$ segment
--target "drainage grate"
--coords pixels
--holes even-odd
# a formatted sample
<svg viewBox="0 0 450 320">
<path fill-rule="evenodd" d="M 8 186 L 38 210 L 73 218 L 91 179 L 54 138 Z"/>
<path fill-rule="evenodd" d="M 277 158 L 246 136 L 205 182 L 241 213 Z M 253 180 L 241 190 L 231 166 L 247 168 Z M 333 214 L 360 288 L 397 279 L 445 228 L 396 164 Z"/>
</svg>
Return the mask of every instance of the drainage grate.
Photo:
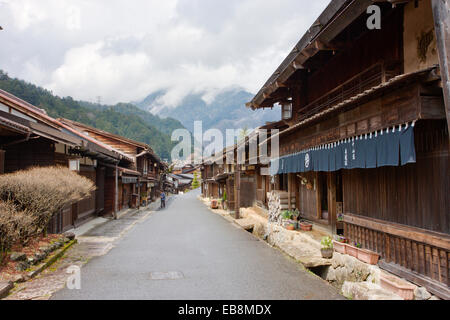
<svg viewBox="0 0 450 320">
<path fill-rule="evenodd" d="M 151 280 L 176 280 L 184 278 L 184 276 L 182 272 L 176 271 L 170 271 L 168 272 L 151 272 L 150 275 Z"/>
</svg>

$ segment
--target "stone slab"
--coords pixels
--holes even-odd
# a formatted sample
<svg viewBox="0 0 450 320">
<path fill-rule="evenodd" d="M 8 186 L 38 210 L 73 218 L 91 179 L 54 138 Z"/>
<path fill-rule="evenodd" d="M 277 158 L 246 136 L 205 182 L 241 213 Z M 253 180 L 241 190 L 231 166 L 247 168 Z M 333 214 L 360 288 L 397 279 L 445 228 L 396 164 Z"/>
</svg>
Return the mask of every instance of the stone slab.
<svg viewBox="0 0 450 320">
<path fill-rule="evenodd" d="M 12 282 L 10 281 L 0 281 L 0 299 L 4 298 L 5 297 L 9 294 L 9 292 L 14 286 Z"/>
</svg>

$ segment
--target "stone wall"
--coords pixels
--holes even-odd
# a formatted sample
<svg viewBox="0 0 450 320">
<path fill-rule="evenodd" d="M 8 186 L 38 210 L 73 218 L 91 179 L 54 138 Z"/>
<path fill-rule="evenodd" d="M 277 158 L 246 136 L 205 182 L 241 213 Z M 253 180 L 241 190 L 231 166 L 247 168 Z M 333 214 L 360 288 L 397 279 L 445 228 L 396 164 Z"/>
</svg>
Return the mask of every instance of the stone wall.
<svg viewBox="0 0 450 320">
<path fill-rule="evenodd" d="M 385 272 L 375 265 L 370 265 L 363 262 L 352 256 L 335 252 L 332 259 L 322 259 L 320 251 L 321 246 L 319 241 L 311 236 L 310 233 L 302 231 L 290 231 L 280 226 L 268 222 L 266 218 L 256 213 L 251 208 L 241 209 L 241 215 L 245 221 L 246 225 L 253 224 L 253 234 L 273 246 L 278 248 L 301 263 L 307 268 L 309 268 L 332 285 L 338 288 L 344 296 L 352 299 L 365 300 L 397 300 L 401 298 L 395 294 L 380 287 L 380 278 L 382 273 Z M 435 300 L 439 298 L 433 296 L 424 288 L 420 287 L 416 287 L 415 294 L 415 300 Z"/>
</svg>

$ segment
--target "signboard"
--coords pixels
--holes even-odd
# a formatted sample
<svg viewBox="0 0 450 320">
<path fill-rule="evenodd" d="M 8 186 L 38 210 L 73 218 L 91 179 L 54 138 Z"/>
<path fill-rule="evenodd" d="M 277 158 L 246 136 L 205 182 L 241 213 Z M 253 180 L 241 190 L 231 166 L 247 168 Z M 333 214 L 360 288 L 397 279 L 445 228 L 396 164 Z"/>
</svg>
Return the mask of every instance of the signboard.
<svg viewBox="0 0 450 320">
<path fill-rule="evenodd" d="M 133 177 L 123 176 L 120 178 L 122 179 L 122 183 L 125 184 L 133 184 L 138 182 L 138 178 L 137 177 Z"/>
</svg>

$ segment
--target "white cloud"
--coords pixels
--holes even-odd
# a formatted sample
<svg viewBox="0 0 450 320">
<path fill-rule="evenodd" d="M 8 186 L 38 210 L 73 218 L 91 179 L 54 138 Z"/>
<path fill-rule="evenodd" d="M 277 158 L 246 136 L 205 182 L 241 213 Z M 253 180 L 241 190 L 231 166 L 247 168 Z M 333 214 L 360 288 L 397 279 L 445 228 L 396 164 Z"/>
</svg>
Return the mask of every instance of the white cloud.
<svg viewBox="0 0 450 320">
<path fill-rule="evenodd" d="M 0 19 L 5 30 L 1 32 L 0 67 L 13 75 L 49 88 L 59 95 L 95 101 L 97 96 L 102 96 L 102 101 L 109 103 L 138 100 L 159 89 L 169 90 L 160 100 L 161 104 L 176 105 L 190 92 L 201 93 L 205 102 L 210 102 L 217 93 L 230 86 L 240 86 L 254 93 L 262 85 L 324 8 L 329 1 L 285 0 L 274 1 L 264 0 L 231 0 L 227 1 L 195 0 L 136 0 L 131 3 L 124 0 L 38 0 L 2 0 L 0 4 Z"/>
</svg>

